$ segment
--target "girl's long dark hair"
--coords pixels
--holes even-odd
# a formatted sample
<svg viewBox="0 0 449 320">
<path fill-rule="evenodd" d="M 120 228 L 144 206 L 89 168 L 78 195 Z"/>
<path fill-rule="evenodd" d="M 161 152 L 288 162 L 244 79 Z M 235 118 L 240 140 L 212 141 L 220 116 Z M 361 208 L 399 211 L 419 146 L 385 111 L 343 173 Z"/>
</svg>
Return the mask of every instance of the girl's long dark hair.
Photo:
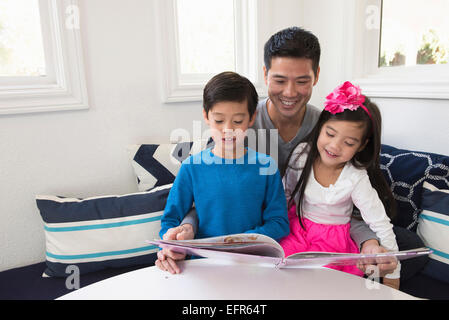
<svg viewBox="0 0 449 320">
<path fill-rule="evenodd" d="M 377 192 L 379 197 L 382 202 L 389 217 L 392 218 L 396 215 L 396 202 L 380 168 L 381 130 L 381 115 L 377 105 L 365 97 L 364 105 L 369 111 L 372 118 L 362 108 L 352 111 L 348 109 L 340 113 L 334 115 L 327 111 L 323 110 L 315 126 L 303 142 L 307 142 L 308 146 L 303 151 L 309 151 L 303 170 L 297 183 L 294 189 L 291 193 L 288 208 L 292 206 L 297 194 L 299 194 L 299 200 L 296 204 L 298 217 L 300 224 L 303 228 L 301 206 L 307 182 L 313 169 L 313 164 L 319 155 L 317 148 L 317 141 L 324 123 L 334 120 L 359 122 L 361 121 L 365 123 L 365 133 L 362 139 L 362 145 L 367 139 L 368 141 L 364 149 L 356 154 L 350 161 L 357 168 L 362 168 L 366 169 L 372 186 Z M 293 152 L 288 156 L 287 170 L 294 170 L 297 169 L 289 165 Z M 295 156 L 299 158 L 300 154 Z"/>
</svg>

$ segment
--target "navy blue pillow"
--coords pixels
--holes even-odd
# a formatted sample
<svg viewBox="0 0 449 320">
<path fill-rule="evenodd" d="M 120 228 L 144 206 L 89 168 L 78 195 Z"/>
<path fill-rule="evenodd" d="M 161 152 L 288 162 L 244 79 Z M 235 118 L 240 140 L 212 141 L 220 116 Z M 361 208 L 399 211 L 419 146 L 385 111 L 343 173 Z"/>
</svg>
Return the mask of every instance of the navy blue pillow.
<svg viewBox="0 0 449 320">
<path fill-rule="evenodd" d="M 433 250 L 429 261 L 424 268 L 423 273 L 428 276 L 444 282 L 449 283 L 449 190 L 439 189 L 429 183 L 425 182 L 423 187 L 422 202 L 423 213 L 420 216 L 417 233 L 422 239 L 425 245 Z"/>
<path fill-rule="evenodd" d="M 36 202 L 43 220 L 46 239 L 46 262 L 47 266 L 44 276 L 59 277 L 67 277 L 66 271 L 68 267 L 76 266 L 81 274 L 92 272 L 103 269 L 155 263 L 158 248 L 145 242 L 157 238 L 160 230 L 160 222 L 172 184 L 168 184 L 145 192 L 121 195 L 108 195 L 82 199 L 61 197 L 50 195 L 36 195 Z"/>
<path fill-rule="evenodd" d="M 394 196 L 398 204 L 398 215 L 392 220 L 395 225 L 416 231 L 419 216 L 421 212 L 421 200 L 423 184 L 426 181 L 441 189 L 449 189 L 449 157 L 437 154 L 410 150 L 398 149 L 388 145 L 382 145 L 380 157 L 381 167 L 387 181 L 390 185 Z"/>
</svg>

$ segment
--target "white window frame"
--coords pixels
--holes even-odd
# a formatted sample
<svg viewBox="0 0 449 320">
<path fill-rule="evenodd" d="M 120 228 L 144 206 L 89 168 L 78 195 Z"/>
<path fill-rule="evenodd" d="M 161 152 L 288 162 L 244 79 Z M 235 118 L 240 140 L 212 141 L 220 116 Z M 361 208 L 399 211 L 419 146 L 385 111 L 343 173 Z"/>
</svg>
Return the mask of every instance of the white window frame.
<svg viewBox="0 0 449 320">
<path fill-rule="evenodd" d="M 177 19 L 176 0 L 157 0 L 157 7 L 158 15 L 157 24 L 160 29 L 158 33 L 159 37 L 158 41 L 162 60 L 162 72 L 165 76 L 163 83 L 163 101 L 166 103 L 190 101 L 201 101 L 203 92 L 204 85 L 215 74 L 182 75 L 180 71 L 177 26 Z M 261 34 L 257 23 L 260 18 L 260 12 L 264 12 L 261 8 L 261 1 L 253 0 L 234 0 L 235 18 L 235 53 L 236 71 L 251 80 L 255 86 L 260 96 L 266 96 L 266 89 L 264 83 L 262 70 L 263 60 L 263 51 L 260 44 Z"/>
<path fill-rule="evenodd" d="M 380 42 L 381 0 L 354 0 L 345 2 L 344 12 L 348 15 L 345 21 L 347 30 L 353 30 L 353 38 L 349 37 L 342 43 L 347 54 L 345 64 L 348 68 L 348 75 L 362 88 L 366 95 L 371 97 L 392 98 L 449 99 L 449 65 L 426 65 L 386 67 L 378 68 L 378 57 Z"/>
<path fill-rule="evenodd" d="M 0 114 L 12 114 L 57 111 L 76 110 L 89 108 L 84 69 L 79 23 L 79 0 L 39 0 L 40 13 L 46 63 L 46 77 L 1 77 L 0 84 Z"/>
</svg>

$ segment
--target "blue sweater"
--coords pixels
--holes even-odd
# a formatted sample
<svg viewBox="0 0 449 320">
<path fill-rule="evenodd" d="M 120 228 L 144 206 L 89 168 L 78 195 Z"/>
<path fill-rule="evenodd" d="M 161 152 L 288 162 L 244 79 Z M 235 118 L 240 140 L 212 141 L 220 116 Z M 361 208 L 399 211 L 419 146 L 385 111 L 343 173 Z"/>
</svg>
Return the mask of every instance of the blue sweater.
<svg viewBox="0 0 449 320">
<path fill-rule="evenodd" d="M 289 227 L 286 200 L 279 172 L 271 157 L 257 152 L 249 148 L 243 157 L 236 159 L 225 159 L 215 156 L 209 148 L 186 159 L 182 164 L 169 195 L 161 222 L 160 237 L 164 235 L 168 229 L 179 225 L 194 203 L 198 216 L 198 231 L 195 238 L 203 238 L 238 233 L 258 233 L 266 235 L 277 240 L 289 234 Z M 275 168 L 274 172 L 270 172 L 269 168 Z"/>
</svg>

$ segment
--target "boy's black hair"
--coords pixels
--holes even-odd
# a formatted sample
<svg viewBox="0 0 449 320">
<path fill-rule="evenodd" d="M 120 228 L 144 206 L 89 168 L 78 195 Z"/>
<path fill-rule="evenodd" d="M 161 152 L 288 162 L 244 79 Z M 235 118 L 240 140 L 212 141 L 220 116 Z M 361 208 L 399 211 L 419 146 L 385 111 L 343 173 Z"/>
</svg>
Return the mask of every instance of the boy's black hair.
<svg viewBox="0 0 449 320">
<path fill-rule="evenodd" d="M 229 101 L 230 102 L 240 102 L 247 101 L 248 111 L 251 119 L 256 110 L 258 102 L 258 94 L 253 84 L 246 78 L 234 72 L 227 71 L 216 75 L 208 81 L 203 92 L 203 107 L 207 116 L 209 112 L 216 103 Z"/>
<path fill-rule="evenodd" d="M 317 76 L 321 51 L 319 42 L 317 37 L 307 30 L 297 27 L 290 27 L 280 31 L 271 36 L 264 46 L 264 61 L 267 72 L 271 67 L 271 62 L 273 57 L 283 57 L 306 58 L 312 60 L 312 66 L 315 76 Z"/>
<path fill-rule="evenodd" d="M 313 169 L 313 164 L 319 155 L 317 147 L 317 141 L 323 126 L 327 121 L 343 121 L 364 122 L 365 133 L 362 139 L 362 144 L 368 141 L 364 149 L 357 153 L 350 161 L 357 168 L 362 168 L 366 169 L 372 186 L 377 192 L 379 197 L 383 204 L 387 214 L 391 218 L 395 218 L 397 207 L 396 202 L 389 186 L 380 168 L 381 132 L 381 114 L 377 105 L 365 96 L 365 102 L 362 104 L 369 110 L 371 117 L 362 108 L 352 111 L 348 109 L 340 113 L 334 115 L 327 111 L 323 110 L 316 125 L 305 139 L 309 146 L 303 150 L 309 150 L 308 156 L 298 182 L 292 192 L 288 207 L 290 208 L 297 194 L 299 194 L 299 202 L 297 205 L 297 213 L 301 227 L 304 227 L 302 223 L 302 214 L 300 206 L 310 174 Z M 294 148 L 288 158 L 288 164 L 293 153 Z M 288 166 L 287 170 L 296 168 Z M 282 175 L 286 174 L 283 171 Z"/>
</svg>

